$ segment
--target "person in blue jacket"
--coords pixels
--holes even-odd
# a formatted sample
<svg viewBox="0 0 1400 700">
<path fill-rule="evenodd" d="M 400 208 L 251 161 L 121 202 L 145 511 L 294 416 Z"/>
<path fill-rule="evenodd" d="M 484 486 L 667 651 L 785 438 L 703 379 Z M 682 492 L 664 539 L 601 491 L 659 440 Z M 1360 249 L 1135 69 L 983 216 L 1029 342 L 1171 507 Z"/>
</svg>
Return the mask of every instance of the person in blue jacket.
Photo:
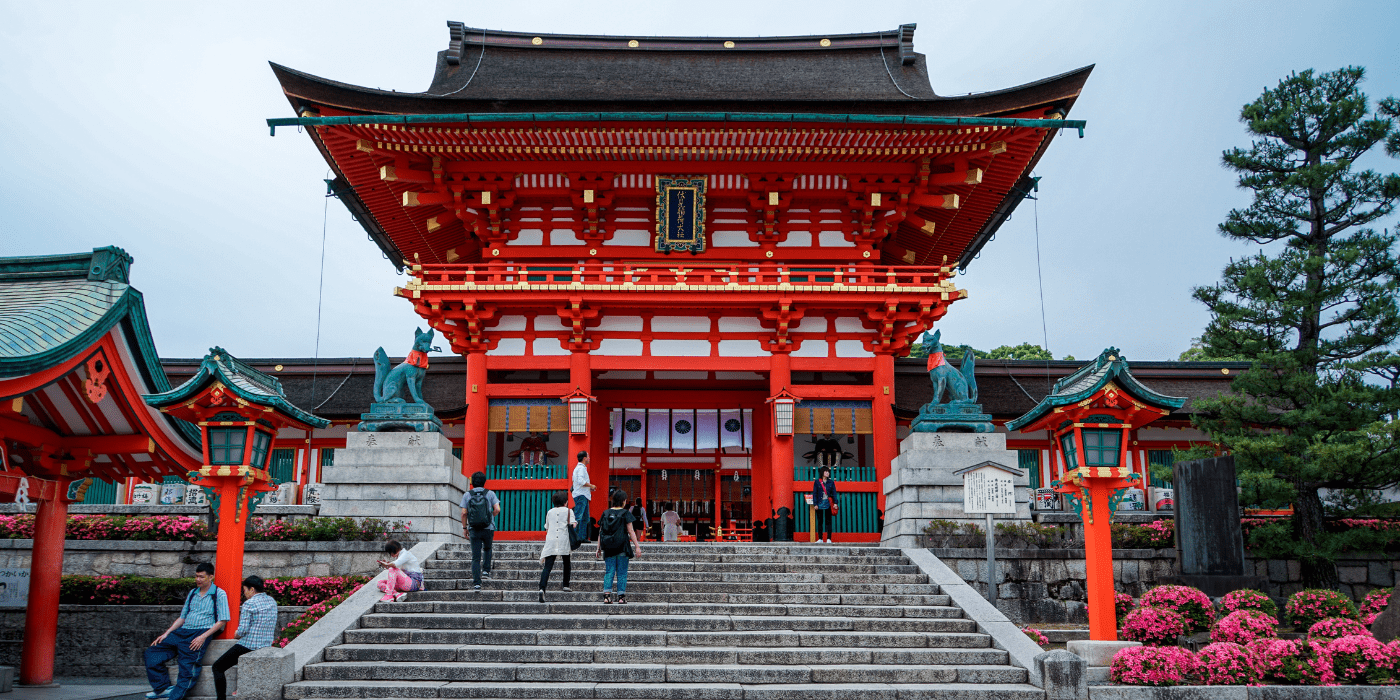
<svg viewBox="0 0 1400 700">
<path fill-rule="evenodd" d="M 825 532 L 825 542 L 831 544 L 833 516 L 838 512 L 839 504 L 835 482 L 831 477 L 831 469 L 824 466 L 819 469 L 818 477 L 813 484 L 813 500 L 816 510 L 816 530 L 817 542 L 823 542 L 823 532 Z"/>
</svg>

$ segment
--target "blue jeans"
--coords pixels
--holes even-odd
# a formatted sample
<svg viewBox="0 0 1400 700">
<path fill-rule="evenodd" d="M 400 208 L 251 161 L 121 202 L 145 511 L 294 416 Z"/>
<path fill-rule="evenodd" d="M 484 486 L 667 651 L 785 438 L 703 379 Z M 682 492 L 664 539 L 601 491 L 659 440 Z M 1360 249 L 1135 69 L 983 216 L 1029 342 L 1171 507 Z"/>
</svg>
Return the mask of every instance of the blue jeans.
<svg viewBox="0 0 1400 700">
<path fill-rule="evenodd" d="M 625 595 L 629 559 L 624 553 L 605 558 L 605 572 L 603 580 L 603 589 L 604 593 L 613 591 L 614 576 L 616 580 L 616 593 Z"/>
<path fill-rule="evenodd" d="M 577 523 L 576 527 L 578 535 L 578 539 L 586 542 L 588 539 L 589 511 L 589 498 L 584 496 L 574 496 L 575 505 L 574 512 Z"/>
<path fill-rule="evenodd" d="M 180 628 L 171 632 L 161 643 L 145 648 L 144 654 L 148 680 L 153 690 L 159 692 L 171 685 L 165 663 L 172 658 L 177 658 L 179 673 L 169 697 L 173 700 L 182 700 L 194 684 L 200 673 L 200 663 L 209 645 L 210 639 L 199 650 L 189 650 L 190 641 L 208 630 Z"/>
<path fill-rule="evenodd" d="M 469 529 L 469 534 L 472 552 L 472 565 L 473 585 L 480 585 L 483 570 L 488 576 L 492 570 L 492 553 L 494 534 L 494 530 L 484 529 Z"/>
</svg>

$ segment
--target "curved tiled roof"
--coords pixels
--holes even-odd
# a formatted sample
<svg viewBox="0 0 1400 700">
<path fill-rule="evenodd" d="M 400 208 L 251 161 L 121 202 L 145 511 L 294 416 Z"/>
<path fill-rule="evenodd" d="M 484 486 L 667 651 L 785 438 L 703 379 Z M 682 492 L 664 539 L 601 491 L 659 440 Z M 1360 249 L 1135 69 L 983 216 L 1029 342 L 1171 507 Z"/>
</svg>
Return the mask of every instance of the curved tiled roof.
<svg viewBox="0 0 1400 700">
<path fill-rule="evenodd" d="M 1179 409 L 1186 403 L 1187 398 L 1166 396 L 1150 389 L 1134 378 L 1128 367 L 1128 363 L 1117 348 L 1107 348 L 1095 360 L 1057 382 L 1050 393 L 1042 399 L 1029 412 L 1007 424 L 1008 429 L 1016 430 L 1035 421 L 1054 408 L 1075 404 L 1088 398 L 1112 381 L 1137 399 L 1151 406 L 1160 408 Z"/>
<path fill-rule="evenodd" d="M 168 407 L 185 401 L 199 393 L 211 383 L 217 381 L 232 390 L 235 395 L 251 403 L 278 410 L 295 420 L 312 427 L 323 428 L 329 425 L 329 421 L 309 413 L 288 401 L 279 381 L 231 355 L 221 348 L 215 346 L 203 359 L 197 372 L 189 379 L 178 387 L 163 393 L 143 396 L 147 404 L 156 408 Z"/>
</svg>

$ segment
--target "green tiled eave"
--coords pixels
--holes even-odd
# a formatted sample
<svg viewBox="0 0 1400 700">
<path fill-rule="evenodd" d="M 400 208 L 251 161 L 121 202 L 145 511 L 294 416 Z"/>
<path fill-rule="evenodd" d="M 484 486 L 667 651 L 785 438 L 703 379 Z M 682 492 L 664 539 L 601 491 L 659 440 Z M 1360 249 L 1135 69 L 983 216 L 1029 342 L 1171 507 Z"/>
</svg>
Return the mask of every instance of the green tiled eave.
<svg viewBox="0 0 1400 700">
<path fill-rule="evenodd" d="M 1115 348 L 1107 349 L 1094 361 L 1056 383 L 1054 390 L 1024 415 L 1006 424 L 1008 430 L 1015 431 L 1035 421 L 1056 408 L 1072 405 L 1089 398 L 1099 391 L 1111 381 L 1116 381 L 1119 386 L 1138 400 L 1158 408 L 1179 409 L 1185 404 L 1187 398 L 1166 396 L 1150 389 L 1137 380 L 1131 373 L 1127 362 Z"/>
<path fill-rule="evenodd" d="M 306 411 L 287 401 L 279 381 L 231 356 L 221 348 L 215 347 L 203 360 L 197 373 L 180 386 L 168 391 L 142 397 L 148 405 L 158 408 L 179 404 L 197 395 L 211 383 L 217 381 L 229 388 L 236 396 L 256 405 L 273 408 L 301 422 L 317 428 L 329 427 L 330 422 Z"/>
</svg>

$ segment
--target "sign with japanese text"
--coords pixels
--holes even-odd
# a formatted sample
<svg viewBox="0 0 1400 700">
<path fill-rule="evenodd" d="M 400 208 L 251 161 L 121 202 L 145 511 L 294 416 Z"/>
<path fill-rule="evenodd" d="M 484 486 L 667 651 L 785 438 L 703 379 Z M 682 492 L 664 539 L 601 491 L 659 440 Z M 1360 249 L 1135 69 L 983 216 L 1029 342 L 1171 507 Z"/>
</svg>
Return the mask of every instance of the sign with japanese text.
<svg viewBox="0 0 1400 700">
<path fill-rule="evenodd" d="M 30 568 L 0 568 L 0 608 L 22 608 L 26 606 L 29 587 Z"/>
<path fill-rule="evenodd" d="M 988 466 L 963 473 L 964 510 L 966 514 L 1012 514 L 1016 512 L 1014 475 L 994 467 Z"/>
<path fill-rule="evenodd" d="M 688 251 L 694 253 L 704 252 L 705 246 L 705 216 L 707 179 L 703 177 L 683 178 L 656 177 L 657 205 L 655 249 L 659 252 Z"/>
</svg>

